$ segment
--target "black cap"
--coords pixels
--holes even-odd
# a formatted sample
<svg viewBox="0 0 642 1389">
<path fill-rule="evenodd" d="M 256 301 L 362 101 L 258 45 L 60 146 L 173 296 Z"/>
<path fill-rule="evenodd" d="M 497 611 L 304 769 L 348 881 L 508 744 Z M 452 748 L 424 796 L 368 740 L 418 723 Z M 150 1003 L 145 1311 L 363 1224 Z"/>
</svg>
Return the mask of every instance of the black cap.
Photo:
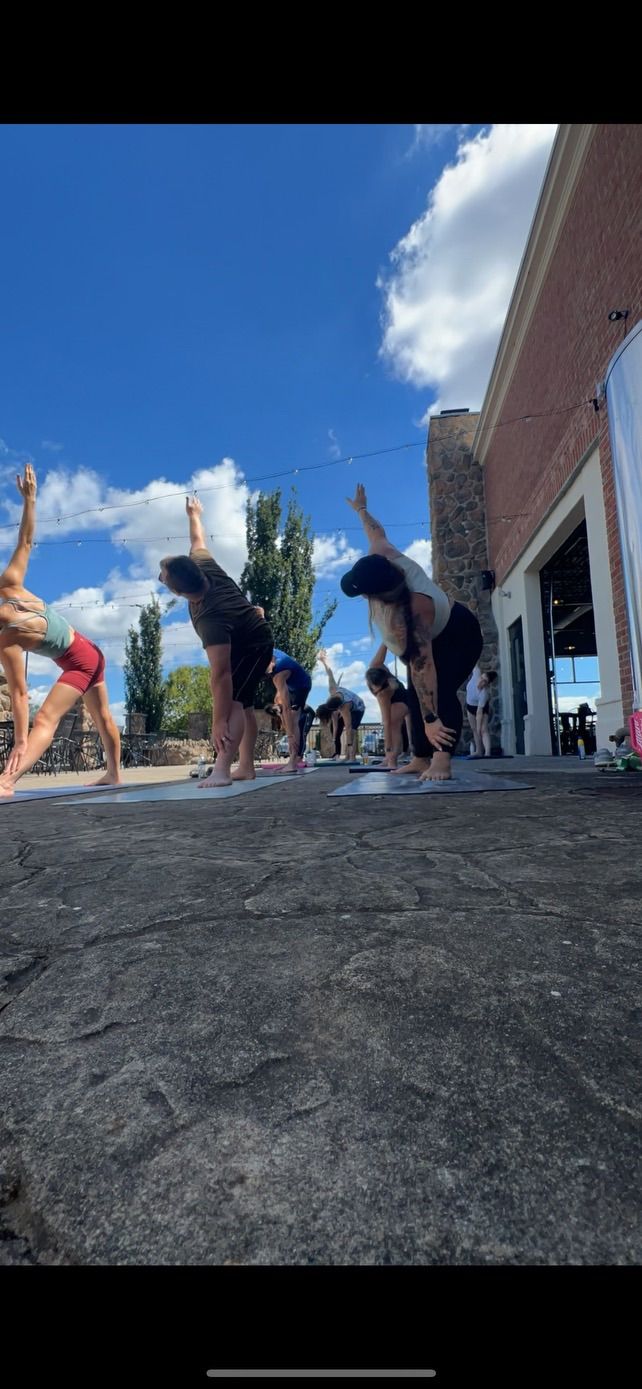
<svg viewBox="0 0 642 1389">
<path fill-rule="evenodd" d="M 403 573 L 382 555 L 370 554 L 359 559 L 350 571 L 342 576 L 340 583 L 343 591 L 348 597 L 363 595 L 375 595 L 395 589 L 404 578 Z"/>
</svg>

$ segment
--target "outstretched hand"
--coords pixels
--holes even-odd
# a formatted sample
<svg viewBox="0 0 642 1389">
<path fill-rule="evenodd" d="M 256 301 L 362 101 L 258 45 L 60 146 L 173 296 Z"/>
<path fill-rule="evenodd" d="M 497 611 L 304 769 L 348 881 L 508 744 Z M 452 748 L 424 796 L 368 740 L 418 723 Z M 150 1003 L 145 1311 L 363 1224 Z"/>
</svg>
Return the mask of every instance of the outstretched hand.
<svg viewBox="0 0 642 1389">
<path fill-rule="evenodd" d="M 35 471 L 31 464 L 26 464 L 23 478 L 18 474 L 16 477 L 16 483 L 21 496 L 26 500 L 35 500 L 37 489 L 37 481 Z"/>
<path fill-rule="evenodd" d="M 318 660 L 325 666 L 327 663 L 327 653 L 326 649 L 320 649 L 318 652 Z"/>
<path fill-rule="evenodd" d="M 367 499 L 364 484 L 358 483 L 357 485 L 354 499 L 346 498 L 346 500 L 353 510 L 357 512 L 367 507 Z"/>
<path fill-rule="evenodd" d="M 187 497 L 186 498 L 186 512 L 188 517 L 199 516 L 203 513 L 203 504 L 197 496 Z"/>
</svg>

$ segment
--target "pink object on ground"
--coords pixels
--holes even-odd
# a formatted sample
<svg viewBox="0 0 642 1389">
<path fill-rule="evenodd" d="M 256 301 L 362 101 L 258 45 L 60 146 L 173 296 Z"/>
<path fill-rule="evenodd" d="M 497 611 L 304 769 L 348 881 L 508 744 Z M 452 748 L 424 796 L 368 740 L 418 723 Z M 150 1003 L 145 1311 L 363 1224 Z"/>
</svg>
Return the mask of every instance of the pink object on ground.
<svg viewBox="0 0 642 1389">
<path fill-rule="evenodd" d="M 629 724 L 631 747 L 642 756 L 642 710 L 636 710 L 630 717 Z"/>
<path fill-rule="evenodd" d="M 257 770 L 265 771 L 282 770 L 287 764 L 283 762 L 272 764 L 264 764 L 259 768 Z M 303 762 L 297 763 L 298 769 L 304 770 L 307 765 Z"/>
</svg>

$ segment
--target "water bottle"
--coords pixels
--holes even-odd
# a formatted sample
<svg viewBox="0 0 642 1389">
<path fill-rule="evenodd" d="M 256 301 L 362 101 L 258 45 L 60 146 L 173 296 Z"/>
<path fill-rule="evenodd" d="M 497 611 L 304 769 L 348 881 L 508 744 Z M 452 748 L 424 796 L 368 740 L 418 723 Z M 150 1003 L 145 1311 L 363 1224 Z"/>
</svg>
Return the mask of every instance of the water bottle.
<svg viewBox="0 0 642 1389">
<path fill-rule="evenodd" d="M 584 760 L 586 756 L 585 746 L 584 741 L 581 737 L 578 737 L 577 742 L 577 752 L 580 760 Z"/>
</svg>

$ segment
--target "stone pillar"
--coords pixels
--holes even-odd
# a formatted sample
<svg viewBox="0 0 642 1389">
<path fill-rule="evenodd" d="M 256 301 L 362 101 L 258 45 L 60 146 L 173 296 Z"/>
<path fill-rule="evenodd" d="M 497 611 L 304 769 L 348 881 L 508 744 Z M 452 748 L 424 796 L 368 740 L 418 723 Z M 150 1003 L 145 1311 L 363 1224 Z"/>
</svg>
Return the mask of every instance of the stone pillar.
<svg viewBox="0 0 642 1389">
<path fill-rule="evenodd" d="M 0 721 L 6 721 L 11 719 L 12 715 L 12 703 L 8 685 L 4 672 L 0 671 Z"/>
<path fill-rule="evenodd" d="M 138 712 L 127 713 L 125 720 L 125 732 L 128 734 L 144 734 L 146 731 L 146 714 Z"/>
<path fill-rule="evenodd" d="M 461 413 L 430 417 L 426 457 L 428 477 L 432 543 L 432 575 L 451 599 L 463 603 L 477 615 L 482 630 L 484 646 L 480 662 L 482 669 L 496 669 L 499 677 L 491 688 L 492 711 L 491 740 L 493 747 L 501 747 L 501 706 L 498 634 L 491 606 L 491 593 L 481 587 L 481 573 L 488 568 L 483 468 L 473 460 L 472 447 L 479 413 Z M 464 708 L 464 726 L 458 752 L 467 751 L 471 740 L 465 710 L 465 689 L 459 694 Z"/>
<path fill-rule="evenodd" d="M 189 739 L 196 740 L 209 740 L 211 729 L 211 715 L 205 712 L 199 711 L 189 713 L 187 717 L 187 735 Z"/>
</svg>

